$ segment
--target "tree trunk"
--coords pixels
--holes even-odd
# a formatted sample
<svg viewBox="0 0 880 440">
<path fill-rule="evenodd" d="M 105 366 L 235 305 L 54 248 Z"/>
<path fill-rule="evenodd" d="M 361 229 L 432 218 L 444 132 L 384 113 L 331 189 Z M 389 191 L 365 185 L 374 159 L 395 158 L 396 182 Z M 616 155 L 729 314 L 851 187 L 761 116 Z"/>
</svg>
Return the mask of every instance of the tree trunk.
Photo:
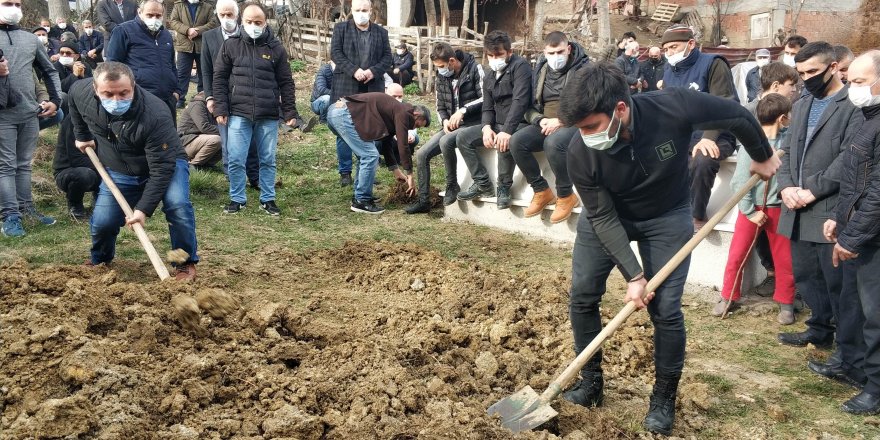
<svg viewBox="0 0 880 440">
<path fill-rule="evenodd" d="M 610 14 L 609 5 L 607 0 L 599 0 L 597 3 L 598 27 L 598 39 L 599 47 L 603 48 L 603 49 L 612 44 L 610 20 Z"/>
<path fill-rule="evenodd" d="M 543 33 L 544 28 L 546 11 L 544 6 L 545 2 L 540 0 L 536 3 L 535 12 L 534 25 L 532 29 L 532 36 L 536 41 L 540 39 L 544 36 Z"/>
<path fill-rule="evenodd" d="M 22 5 L 23 18 L 20 25 L 24 28 L 29 29 L 38 25 L 41 17 L 48 17 L 48 7 L 46 1 L 42 0 L 23 0 Z"/>
<path fill-rule="evenodd" d="M 434 26 L 438 25 L 436 7 L 435 0 L 425 0 L 426 13 L 427 19 L 427 26 Z"/>
<path fill-rule="evenodd" d="M 467 28 L 470 18 L 472 3 L 471 0 L 464 0 L 463 8 L 462 13 L 462 20 L 461 27 L 462 29 Z M 461 35 L 465 35 L 462 32 Z M 476 7 L 475 5 L 472 7 Z"/>
<path fill-rule="evenodd" d="M 67 0 L 49 0 L 48 3 L 49 19 L 54 23 L 55 19 L 63 16 L 66 20 L 70 14 L 69 4 Z"/>
<path fill-rule="evenodd" d="M 449 35 L 449 7 L 448 0 L 439 0 L 441 16 L 441 21 L 442 35 Z"/>
</svg>

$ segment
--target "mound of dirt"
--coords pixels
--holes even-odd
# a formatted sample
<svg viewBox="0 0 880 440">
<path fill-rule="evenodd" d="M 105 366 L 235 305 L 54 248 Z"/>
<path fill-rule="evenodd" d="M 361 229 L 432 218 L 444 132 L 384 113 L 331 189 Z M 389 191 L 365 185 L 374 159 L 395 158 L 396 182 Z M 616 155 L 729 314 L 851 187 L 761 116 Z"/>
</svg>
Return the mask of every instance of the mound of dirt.
<svg viewBox="0 0 880 440">
<path fill-rule="evenodd" d="M 303 255 L 272 248 L 236 266 L 207 272 L 195 283 L 123 283 L 116 272 L 77 267 L 44 266 L 35 270 L 20 262 L 0 267 L 0 345 L 7 348 L 0 355 L 0 431 L 10 438 L 156 438 L 317 439 L 512 438 L 486 411 L 491 404 L 527 385 L 541 392 L 573 357 L 566 294 L 570 284 L 563 271 L 526 276 L 507 273 L 480 264 L 464 265 L 416 247 L 389 243 L 351 242 L 340 248 Z M 652 380 L 652 332 L 646 313 L 639 313 L 605 345 L 606 402 L 646 401 Z M 587 410 L 558 400 L 559 418 L 517 438 L 633 438 L 638 422 L 620 426 L 608 409 Z M 709 406 L 706 387 L 683 388 L 682 408 L 691 415 Z M 679 418 L 683 430 L 700 429 Z M 602 310 L 605 321 L 618 310 Z M 617 295 L 620 287 L 610 285 L 609 295 Z"/>
<path fill-rule="evenodd" d="M 418 201 L 418 194 L 411 195 L 407 194 L 407 187 L 405 183 L 396 180 L 394 184 L 390 189 L 388 193 L 382 200 L 383 204 L 401 206 L 411 204 Z M 442 198 L 439 194 L 439 190 L 435 187 L 431 186 L 429 192 L 430 199 L 432 208 L 437 208 L 442 206 Z"/>
</svg>

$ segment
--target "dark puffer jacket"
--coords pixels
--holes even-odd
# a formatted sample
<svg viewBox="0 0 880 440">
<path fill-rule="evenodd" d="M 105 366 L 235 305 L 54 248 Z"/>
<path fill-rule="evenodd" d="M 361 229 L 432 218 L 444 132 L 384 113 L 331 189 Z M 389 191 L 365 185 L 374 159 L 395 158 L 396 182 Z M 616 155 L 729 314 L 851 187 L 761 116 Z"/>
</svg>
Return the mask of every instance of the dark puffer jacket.
<svg viewBox="0 0 880 440">
<path fill-rule="evenodd" d="M 445 77 L 441 75 L 437 75 L 437 108 L 441 121 L 449 118 L 464 105 L 467 109 L 461 125 L 466 126 L 474 125 L 480 122 L 481 118 L 483 92 L 482 88 L 484 75 L 482 67 L 471 54 L 456 49 L 455 57 L 463 65 L 458 77 Z M 452 85 L 452 80 L 457 80 L 458 94 L 458 103 L 457 107 Z"/>
<path fill-rule="evenodd" d="M 166 103 L 139 86 L 135 86 L 134 98 L 130 109 L 121 116 L 114 117 L 106 112 L 94 91 L 92 79 L 82 79 L 73 85 L 69 93 L 70 116 L 73 122 L 75 139 L 82 142 L 94 140 L 96 144 L 96 153 L 107 168 L 120 173 L 132 176 L 149 177 L 142 195 L 133 208 L 150 216 L 164 197 L 175 169 L 177 159 L 187 159 L 174 125 L 170 111 Z"/>
<path fill-rule="evenodd" d="M 532 72 L 529 62 L 519 55 L 514 54 L 508 59 L 508 64 L 496 78 L 496 72 L 490 72 L 484 77 L 482 114 L 481 121 L 482 125 L 490 125 L 496 133 L 503 131 L 508 134 L 514 134 L 524 123 L 524 117 L 531 104 Z"/>
<path fill-rule="evenodd" d="M 526 114 L 526 120 L 532 124 L 538 124 L 543 117 L 544 103 L 543 99 L 544 83 L 549 69 L 546 58 L 542 54 L 537 61 L 533 77 L 534 81 L 533 86 L 533 99 L 532 108 Z M 565 67 L 560 70 L 560 74 L 564 75 L 563 81 L 559 88 L 560 92 L 568 81 L 579 68 L 589 62 L 589 57 L 580 45 L 575 42 L 569 42 L 571 49 L 569 59 Z"/>
<path fill-rule="evenodd" d="M 247 118 L 253 121 L 279 118 L 279 106 L 285 121 L 299 117 L 295 105 L 295 91 L 287 53 L 280 41 L 273 36 L 270 28 L 266 26 L 264 34 L 255 40 L 245 33 L 228 38 L 223 44 L 215 60 L 214 68 L 213 95 L 215 102 L 215 116 L 233 115 Z"/>
<path fill-rule="evenodd" d="M 838 225 L 838 243 L 847 250 L 857 253 L 863 252 L 866 245 L 875 247 L 880 246 L 880 180 L 877 176 L 878 167 L 880 167 L 880 104 L 862 109 L 866 120 L 843 153 L 839 199 L 837 206 L 836 218 Z"/>
</svg>

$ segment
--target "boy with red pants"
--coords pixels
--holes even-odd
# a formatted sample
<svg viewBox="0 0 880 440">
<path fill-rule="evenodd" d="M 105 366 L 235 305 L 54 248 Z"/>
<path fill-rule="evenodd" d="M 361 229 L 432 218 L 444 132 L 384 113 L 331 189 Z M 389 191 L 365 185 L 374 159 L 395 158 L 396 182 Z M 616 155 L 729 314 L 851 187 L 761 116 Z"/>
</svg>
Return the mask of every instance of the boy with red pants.
<svg viewBox="0 0 880 440">
<path fill-rule="evenodd" d="M 762 181 L 748 192 L 738 205 L 739 211 L 729 252 L 721 294 L 721 300 L 713 307 L 712 315 L 720 317 L 738 308 L 741 291 L 743 265 L 749 254 L 756 236 L 762 228 L 768 237 L 776 274 L 775 289 L 773 299 L 781 305 L 777 320 L 782 325 L 792 324 L 795 320 L 793 303 L 795 292 L 789 239 L 776 233 L 781 211 L 781 206 L 776 177 L 767 182 Z M 782 145 L 783 131 L 787 126 L 792 101 L 787 97 L 774 93 L 766 96 L 757 104 L 756 116 L 772 146 Z M 750 176 L 749 168 L 751 160 L 747 154 L 737 154 L 737 165 L 731 184 L 733 191 L 739 190 Z M 768 184 L 766 200 L 765 205 L 765 188 Z"/>
</svg>

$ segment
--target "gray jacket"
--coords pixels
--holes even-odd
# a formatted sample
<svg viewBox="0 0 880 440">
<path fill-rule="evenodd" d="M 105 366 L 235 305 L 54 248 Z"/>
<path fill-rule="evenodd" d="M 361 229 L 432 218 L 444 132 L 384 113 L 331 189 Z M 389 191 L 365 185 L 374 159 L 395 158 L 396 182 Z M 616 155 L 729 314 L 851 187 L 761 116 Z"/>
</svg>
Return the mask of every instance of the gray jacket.
<svg viewBox="0 0 880 440">
<path fill-rule="evenodd" d="M 811 204 L 794 212 L 783 205 L 777 232 L 791 239 L 817 243 L 830 243 L 823 237 L 823 225 L 826 220 L 835 218 L 842 164 L 843 152 L 852 136 L 858 131 L 864 120 L 863 114 L 848 99 L 848 86 L 844 86 L 833 98 L 824 111 L 813 133 L 811 140 L 807 142 L 807 124 L 810 108 L 814 98 L 810 95 L 804 96 L 794 104 L 788 138 L 782 148 L 785 152 L 778 173 L 778 184 L 780 191 L 790 187 L 799 187 L 810 190 L 817 200 Z M 805 145 L 809 145 L 805 153 Z"/>
<path fill-rule="evenodd" d="M 61 92 L 59 76 L 48 56 L 44 47 L 33 33 L 19 29 L 18 26 L 0 25 L 0 48 L 4 53 L 7 60 L 9 69 L 8 82 L 10 89 L 10 93 L 15 95 L 17 104 L 13 107 L 0 110 L 0 123 L 21 123 L 35 117 L 38 104 L 35 94 L 35 85 L 33 72 L 36 68 L 43 78 L 49 78 L 45 82 L 51 101 L 60 107 L 61 101 Z"/>
</svg>

